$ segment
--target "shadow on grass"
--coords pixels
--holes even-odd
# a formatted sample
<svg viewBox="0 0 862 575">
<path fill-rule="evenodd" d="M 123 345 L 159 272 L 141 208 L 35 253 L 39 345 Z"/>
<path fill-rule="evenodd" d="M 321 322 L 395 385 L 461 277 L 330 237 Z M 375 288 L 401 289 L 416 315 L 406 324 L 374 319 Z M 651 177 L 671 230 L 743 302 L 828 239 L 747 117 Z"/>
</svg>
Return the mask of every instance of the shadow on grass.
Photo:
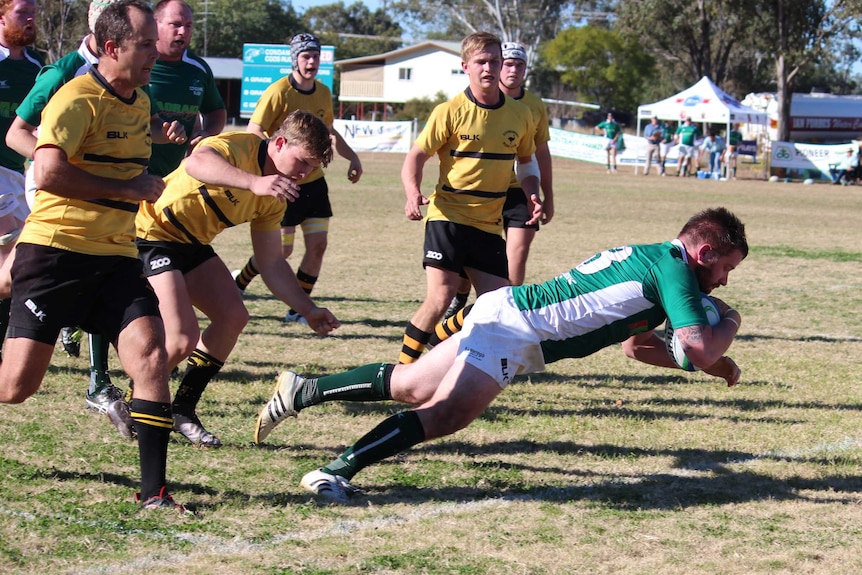
<svg viewBox="0 0 862 575">
<path fill-rule="evenodd" d="M 725 472 L 705 477 L 688 477 L 662 473 L 645 475 L 626 475 L 586 485 L 516 489 L 505 483 L 497 490 L 492 480 L 487 487 L 452 487 L 432 489 L 392 486 L 368 487 L 365 494 L 357 498 L 356 502 L 378 506 L 397 503 L 410 503 L 419 504 L 437 501 L 462 502 L 486 499 L 497 499 L 517 501 L 565 502 L 578 500 L 596 502 L 601 507 L 625 511 L 672 510 L 770 500 L 849 504 L 858 504 L 858 493 L 862 487 L 862 478 L 830 476 L 816 479 L 797 476 L 781 479 L 749 471 L 739 472 Z M 801 491 L 819 492 L 808 496 Z"/>
</svg>

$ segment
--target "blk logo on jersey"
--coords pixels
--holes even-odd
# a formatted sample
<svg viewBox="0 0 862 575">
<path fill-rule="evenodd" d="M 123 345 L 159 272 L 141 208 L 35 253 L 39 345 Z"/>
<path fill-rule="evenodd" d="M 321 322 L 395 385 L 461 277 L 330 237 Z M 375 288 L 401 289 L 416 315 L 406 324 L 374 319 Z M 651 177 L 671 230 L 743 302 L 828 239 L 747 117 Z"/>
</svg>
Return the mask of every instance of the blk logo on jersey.
<svg viewBox="0 0 862 575">
<path fill-rule="evenodd" d="M 459 139 L 463 141 L 478 141 L 481 139 L 479 135 L 473 134 L 459 134 Z"/>
<path fill-rule="evenodd" d="M 225 190 L 225 195 L 230 202 L 234 205 L 238 205 L 240 203 L 239 199 L 235 197 L 233 193 L 229 190 Z"/>
<path fill-rule="evenodd" d="M 107 133 L 107 139 L 128 139 L 128 132 L 123 131 L 119 131 L 109 130 Z"/>
</svg>

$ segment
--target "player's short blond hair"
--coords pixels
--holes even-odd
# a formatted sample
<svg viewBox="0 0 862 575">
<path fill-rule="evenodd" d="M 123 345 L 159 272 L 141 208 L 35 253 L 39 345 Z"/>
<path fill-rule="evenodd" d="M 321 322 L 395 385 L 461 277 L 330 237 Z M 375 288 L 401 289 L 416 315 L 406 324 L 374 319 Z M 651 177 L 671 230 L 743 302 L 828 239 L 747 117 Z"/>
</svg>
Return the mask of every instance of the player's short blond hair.
<svg viewBox="0 0 862 575">
<path fill-rule="evenodd" d="M 468 62 L 473 53 L 486 50 L 488 47 L 495 46 L 501 53 L 502 49 L 502 43 L 499 37 L 491 33 L 485 32 L 476 32 L 463 39 L 461 46 L 461 58 L 463 62 Z"/>
<path fill-rule="evenodd" d="M 281 125 L 271 137 L 283 137 L 289 146 L 299 146 L 306 150 L 314 159 L 320 160 L 323 167 L 327 166 L 332 158 L 332 142 L 329 129 L 322 120 L 312 113 L 302 110 L 294 110 L 289 114 Z"/>
</svg>

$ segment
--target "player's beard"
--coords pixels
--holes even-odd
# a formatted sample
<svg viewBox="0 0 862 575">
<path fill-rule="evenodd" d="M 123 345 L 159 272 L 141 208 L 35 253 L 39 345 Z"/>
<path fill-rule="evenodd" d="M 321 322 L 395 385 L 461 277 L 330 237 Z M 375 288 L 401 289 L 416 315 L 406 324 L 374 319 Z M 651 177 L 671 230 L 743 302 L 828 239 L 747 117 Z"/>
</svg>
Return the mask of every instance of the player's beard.
<svg viewBox="0 0 862 575">
<path fill-rule="evenodd" d="M 35 27 L 29 29 L 26 27 L 18 26 L 12 23 L 8 23 L 5 32 L 5 39 L 12 46 L 19 47 L 23 47 L 31 45 L 36 41 L 37 35 Z"/>
</svg>

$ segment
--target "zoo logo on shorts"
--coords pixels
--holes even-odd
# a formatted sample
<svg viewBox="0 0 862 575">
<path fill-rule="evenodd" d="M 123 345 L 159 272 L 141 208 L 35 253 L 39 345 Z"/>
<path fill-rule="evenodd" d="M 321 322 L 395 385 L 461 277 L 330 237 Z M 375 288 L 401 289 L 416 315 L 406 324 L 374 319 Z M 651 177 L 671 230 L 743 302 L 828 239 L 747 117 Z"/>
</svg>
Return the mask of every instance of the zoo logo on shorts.
<svg viewBox="0 0 862 575">
<path fill-rule="evenodd" d="M 150 266 L 152 271 L 154 271 L 163 267 L 171 264 L 171 259 L 168 257 L 161 257 L 150 262 Z"/>
<path fill-rule="evenodd" d="M 443 255 L 439 252 L 428 250 L 425 255 L 426 258 L 429 259 L 440 261 L 443 259 Z"/>
</svg>

